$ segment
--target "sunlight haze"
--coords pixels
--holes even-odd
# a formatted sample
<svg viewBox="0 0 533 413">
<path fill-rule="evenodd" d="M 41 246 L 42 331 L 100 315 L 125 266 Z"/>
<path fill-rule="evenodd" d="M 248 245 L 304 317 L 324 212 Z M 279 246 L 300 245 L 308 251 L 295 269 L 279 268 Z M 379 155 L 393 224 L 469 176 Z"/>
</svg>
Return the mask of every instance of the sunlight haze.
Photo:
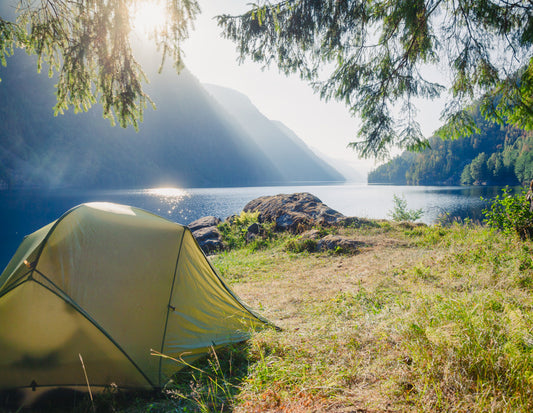
<svg viewBox="0 0 533 413">
<path fill-rule="evenodd" d="M 164 4 L 160 1 L 153 1 L 149 2 L 141 2 L 137 3 L 137 8 L 134 10 L 132 20 L 132 29 L 138 31 L 141 33 L 150 33 L 157 29 L 160 26 L 162 26 L 166 18 L 166 14 Z"/>
<path fill-rule="evenodd" d="M 211 83 L 235 89 L 248 96 L 251 100 L 269 119 L 281 121 L 293 131 L 320 155 L 349 162 L 351 166 L 363 172 L 367 171 L 376 165 L 374 161 L 358 159 L 356 153 L 347 147 L 348 143 L 357 139 L 358 119 L 352 117 L 344 104 L 331 101 L 327 103 L 314 93 L 310 86 L 295 75 L 288 77 L 278 72 L 277 68 L 262 70 L 260 65 L 248 60 L 238 65 L 236 47 L 231 41 L 224 39 L 220 36 L 221 29 L 217 26 L 215 16 L 222 14 L 238 14 L 247 10 L 248 0 L 221 1 L 211 0 L 199 0 L 202 11 L 195 23 L 195 29 L 184 45 L 186 65 L 202 83 Z M 429 136 L 438 128 L 442 102 L 421 101 L 419 119 L 424 135 Z"/>
</svg>

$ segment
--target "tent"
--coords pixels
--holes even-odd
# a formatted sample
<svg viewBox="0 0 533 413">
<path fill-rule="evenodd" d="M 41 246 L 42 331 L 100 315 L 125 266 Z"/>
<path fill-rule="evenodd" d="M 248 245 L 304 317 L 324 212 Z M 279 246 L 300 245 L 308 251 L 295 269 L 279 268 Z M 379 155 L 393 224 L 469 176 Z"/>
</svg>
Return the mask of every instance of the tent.
<svg viewBox="0 0 533 413">
<path fill-rule="evenodd" d="M 207 353 L 212 345 L 216 347 L 249 339 L 251 331 L 266 326 L 268 322 L 251 312 L 222 281 L 205 256 L 188 228 L 137 208 L 109 203 L 89 203 L 75 207 L 60 218 L 26 237 L 0 277 L 0 390 L 19 388 L 47 389 L 65 387 L 85 389 L 87 379 L 93 389 L 114 384 L 121 388 L 156 388 L 164 386 L 171 375 L 184 366 L 169 359 L 151 355 L 152 349 L 169 356 L 182 358 L 189 362 Z"/>
</svg>

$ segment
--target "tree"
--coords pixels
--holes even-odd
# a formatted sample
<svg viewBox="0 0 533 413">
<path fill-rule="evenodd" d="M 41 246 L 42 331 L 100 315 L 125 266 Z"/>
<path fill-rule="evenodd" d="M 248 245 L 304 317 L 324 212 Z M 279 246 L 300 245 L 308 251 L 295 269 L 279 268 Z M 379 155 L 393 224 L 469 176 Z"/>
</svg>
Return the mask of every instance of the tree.
<svg viewBox="0 0 533 413">
<path fill-rule="evenodd" d="M 0 61 L 4 67 L 7 63 L 7 57 L 13 54 L 15 48 L 23 48 L 27 53 L 36 55 L 39 72 L 44 62 L 48 65 L 50 77 L 54 71 L 58 74 L 55 113 L 61 113 L 72 105 L 76 112 L 87 109 L 99 100 L 103 105 L 103 116 L 114 122 L 115 116 L 123 128 L 130 124 L 137 128 L 145 107 L 152 100 L 143 92 L 142 83 L 146 78 L 141 67 L 134 57 L 130 43 L 131 19 L 136 7 L 146 2 L 162 1 L 166 8 L 166 20 L 150 37 L 161 52 L 163 63 L 167 57 L 172 59 L 177 70 L 183 66 L 180 42 L 187 37 L 191 25 L 199 10 L 197 0 L 43 0 L 37 1 L 19 0 L 18 13 L 15 21 L 0 17 Z"/>
<path fill-rule="evenodd" d="M 481 183 L 487 180 L 488 175 L 487 166 L 487 155 L 483 152 L 476 156 L 472 161 L 470 165 L 470 173 L 474 183 Z"/>
<path fill-rule="evenodd" d="M 285 74 L 296 73 L 309 82 L 323 99 L 334 99 L 345 102 L 353 114 L 361 116 L 362 124 L 358 132 L 359 140 L 349 144 L 363 156 L 385 156 L 392 145 L 410 149 L 426 147 L 427 143 L 415 118 L 414 98 L 435 98 L 448 89 L 452 97 L 443 113 L 445 124 L 438 132 L 442 137 L 460 137 L 478 131 L 473 114 L 468 107 L 480 99 L 482 115 L 501 124 L 508 122 L 526 129 L 533 129 L 533 58 L 531 54 L 533 39 L 533 1 L 527 0 L 280 0 L 273 3 L 263 0 L 241 16 L 222 15 L 217 18 L 225 36 L 236 43 L 240 61 L 249 58 L 266 66 L 276 65 Z M 424 75 L 425 65 L 438 65 L 449 68 L 452 80 L 448 88 L 429 79 Z"/>
<path fill-rule="evenodd" d="M 470 168 L 470 164 L 469 164 L 465 166 L 461 174 L 460 181 L 461 185 L 472 185 L 474 181 L 472 177 Z"/>
<path fill-rule="evenodd" d="M 518 179 L 521 183 L 527 183 L 533 180 L 533 153 L 528 151 L 524 152 L 517 158 L 515 166 L 515 172 Z"/>
<path fill-rule="evenodd" d="M 505 170 L 501 153 L 497 152 L 493 152 L 487 161 L 487 168 L 491 177 L 492 183 L 499 183 L 503 182 L 504 178 L 506 177 Z"/>
</svg>

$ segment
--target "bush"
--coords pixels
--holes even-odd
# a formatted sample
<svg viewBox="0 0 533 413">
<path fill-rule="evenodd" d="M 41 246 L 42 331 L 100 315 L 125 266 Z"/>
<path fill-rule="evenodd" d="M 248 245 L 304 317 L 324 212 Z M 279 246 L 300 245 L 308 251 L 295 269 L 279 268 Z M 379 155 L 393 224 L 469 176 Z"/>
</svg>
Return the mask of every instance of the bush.
<svg viewBox="0 0 533 413">
<path fill-rule="evenodd" d="M 253 251 L 268 246 L 269 242 L 273 236 L 273 224 L 269 223 L 259 224 L 259 216 L 259 212 L 246 212 L 242 211 L 239 215 L 234 216 L 217 226 L 226 245 L 231 249 L 244 248 L 242 247 L 249 246 Z M 260 232 L 255 238 L 247 238 L 248 230 L 250 226 L 255 223 L 260 225 Z"/>
<path fill-rule="evenodd" d="M 533 213 L 529 211 L 530 206 L 526 198 L 526 191 L 525 189 L 519 194 L 512 195 L 509 187 L 505 187 L 502 191 L 502 195 L 497 195 L 490 207 L 483 210 L 484 222 L 491 227 L 499 230 L 507 234 L 518 234 L 522 240 L 529 239 L 533 239 Z"/>
<path fill-rule="evenodd" d="M 395 221 L 415 221 L 421 218 L 423 214 L 423 209 L 407 209 L 407 202 L 404 197 L 400 197 L 395 194 L 393 196 L 394 208 L 387 214 Z"/>
</svg>

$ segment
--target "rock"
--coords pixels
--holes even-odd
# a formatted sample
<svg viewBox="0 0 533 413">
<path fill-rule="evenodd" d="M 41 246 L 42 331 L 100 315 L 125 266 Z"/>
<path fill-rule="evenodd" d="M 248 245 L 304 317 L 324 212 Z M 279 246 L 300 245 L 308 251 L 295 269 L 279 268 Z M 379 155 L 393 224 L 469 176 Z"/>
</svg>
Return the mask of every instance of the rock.
<svg viewBox="0 0 533 413">
<path fill-rule="evenodd" d="M 205 240 L 200 244 L 199 242 L 201 248 L 206 255 L 213 254 L 220 251 L 224 250 L 225 247 L 221 240 L 209 239 Z"/>
<path fill-rule="evenodd" d="M 317 249 L 320 251 L 331 251 L 343 253 L 355 253 L 359 251 L 359 249 L 364 243 L 355 239 L 337 235 L 327 235 L 327 236 L 319 240 L 317 244 Z"/>
<path fill-rule="evenodd" d="M 252 223 L 247 229 L 247 231 L 245 237 L 247 243 L 251 242 L 257 238 L 261 233 L 261 226 L 257 223 Z"/>
<path fill-rule="evenodd" d="M 257 235 L 260 233 L 261 229 L 260 225 L 257 223 L 252 223 L 247 229 L 247 233 Z"/>
<path fill-rule="evenodd" d="M 319 231 L 315 229 L 304 232 L 303 234 L 302 234 L 300 239 L 302 240 L 306 240 L 310 239 L 311 240 L 317 240 L 321 238 L 320 231 Z"/>
<path fill-rule="evenodd" d="M 233 214 L 229 216 L 223 221 L 231 225 L 232 224 L 234 223 L 237 217 L 239 217 L 239 215 L 237 214 Z"/>
<path fill-rule="evenodd" d="M 272 196 L 267 196 L 258 198 L 251 201 L 244 207 L 244 212 L 259 212 L 259 222 L 276 222 L 276 230 L 286 230 L 295 233 L 301 233 L 311 228 L 315 225 L 332 225 L 345 216 L 341 213 L 330 208 L 326 205 L 322 203 L 320 199 L 308 193 L 297 193 L 293 194 L 283 194 Z"/>
<path fill-rule="evenodd" d="M 212 226 L 208 227 L 201 228 L 193 232 L 193 235 L 202 249 L 206 254 L 210 254 L 216 251 L 224 250 L 224 245 L 222 239 L 222 237 L 216 226 Z"/>
<path fill-rule="evenodd" d="M 193 232 L 194 237 L 196 238 L 198 242 L 201 242 L 210 239 L 222 239 L 221 235 L 217 228 L 213 226 L 209 227 L 201 228 Z"/>
<path fill-rule="evenodd" d="M 206 216 L 192 222 L 188 225 L 189 229 L 193 232 L 201 228 L 216 226 L 215 227 L 222 221 L 220 219 L 214 216 Z"/>
<path fill-rule="evenodd" d="M 194 221 L 187 226 L 191 229 L 193 235 L 196 239 L 199 245 L 206 254 L 210 254 L 217 251 L 223 250 L 224 246 L 221 234 L 216 226 L 222 221 L 218 218 L 213 216 L 206 216 Z"/>
<path fill-rule="evenodd" d="M 276 226 L 276 230 L 283 231 L 288 231 L 298 233 L 305 231 L 315 225 L 315 221 L 310 217 L 302 213 L 289 211 L 281 215 L 275 219 Z"/>
</svg>

